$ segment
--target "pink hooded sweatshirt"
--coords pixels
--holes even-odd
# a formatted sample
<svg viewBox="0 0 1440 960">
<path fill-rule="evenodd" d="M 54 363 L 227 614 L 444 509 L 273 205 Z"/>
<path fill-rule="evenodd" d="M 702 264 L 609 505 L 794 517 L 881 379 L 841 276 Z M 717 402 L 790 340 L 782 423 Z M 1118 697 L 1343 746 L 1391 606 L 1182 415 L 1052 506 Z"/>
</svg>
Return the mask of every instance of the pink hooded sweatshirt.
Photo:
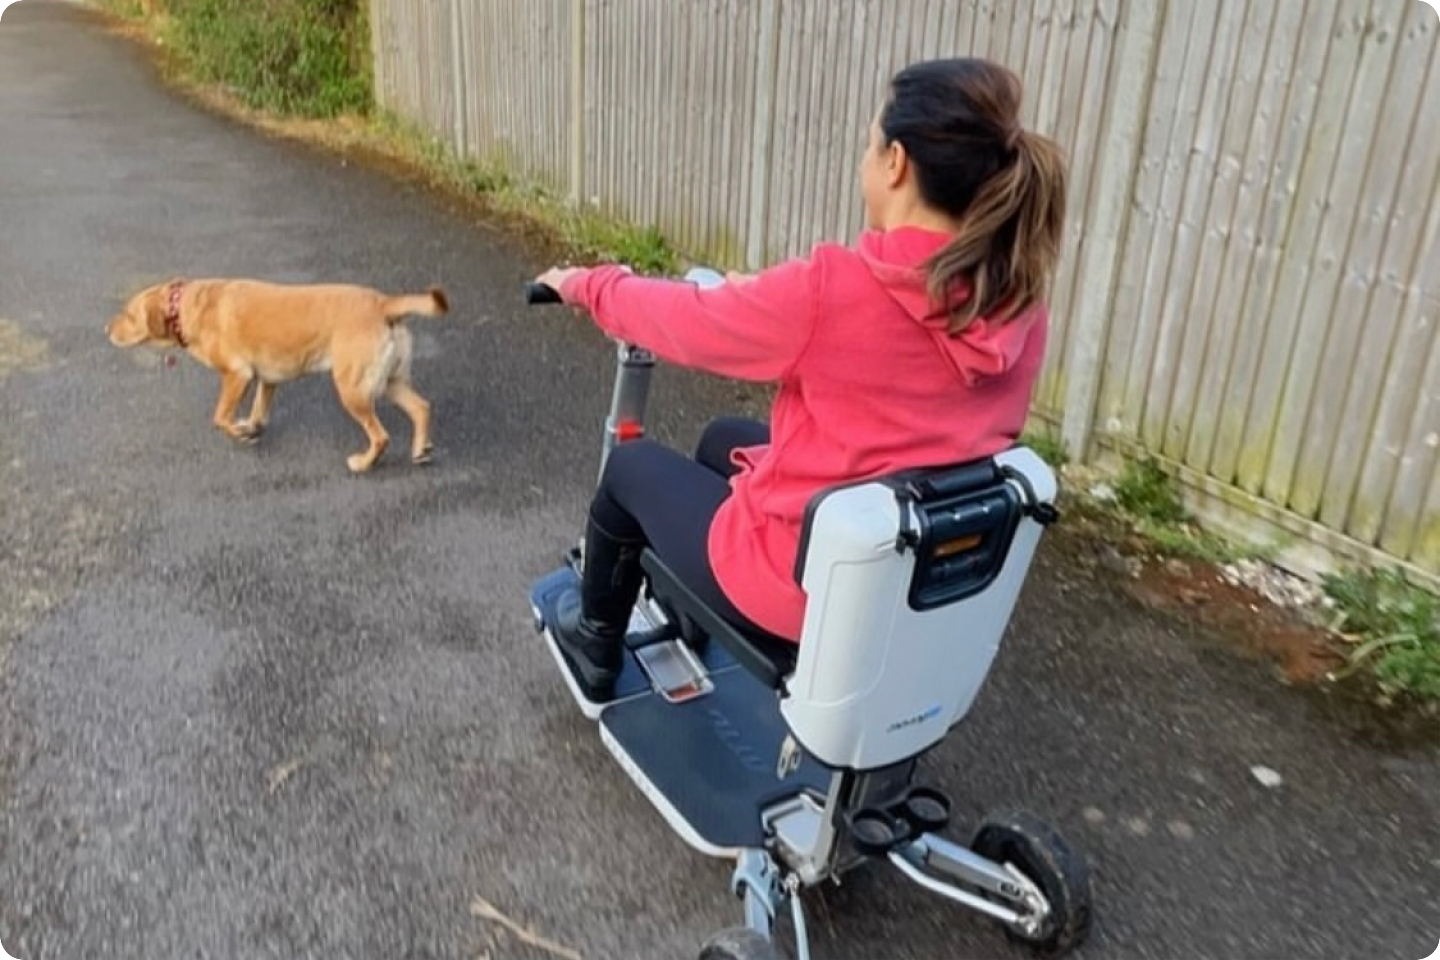
<svg viewBox="0 0 1440 960">
<path fill-rule="evenodd" d="M 707 547 L 717 582 L 738 609 L 758 625 L 781 637 L 799 640 L 806 597 L 793 576 L 804 513 L 810 499 L 827 487 L 921 466 L 944 465 L 993 455 L 1011 446 L 1023 429 L 1047 340 L 1048 309 L 1038 305 L 1005 325 L 978 319 L 957 337 L 948 336 L 927 295 L 921 265 L 950 239 L 945 233 L 907 227 L 862 233 L 854 247 L 821 243 L 810 254 L 763 271 L 751 280 L 704 290 L 688 283 L 638 277 L 614 265 L 573 274 L 560 292 L 565 301 L 586 308 L 604 332 L 649 350 L 665 362 L 745 381 L 779 383 L 770 420 L 771 443 L 734 451 L 738 473 L 710 528 Z"/>
</svg>

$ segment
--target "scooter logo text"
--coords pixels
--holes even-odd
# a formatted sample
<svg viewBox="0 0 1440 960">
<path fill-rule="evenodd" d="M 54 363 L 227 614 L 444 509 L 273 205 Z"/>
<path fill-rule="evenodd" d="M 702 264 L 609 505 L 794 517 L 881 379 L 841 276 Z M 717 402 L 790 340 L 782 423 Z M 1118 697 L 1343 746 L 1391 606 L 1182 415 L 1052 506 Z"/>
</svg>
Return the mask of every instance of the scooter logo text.
<svg viewBox="0 0 1440 960">
<path fill-rule="evenodd" d="M 915 726 L 930 720 L 939 715 L 942 707 L 938 704 L 919 714 L 893 723 L 887 728 L 886 733 L 891 734 L 907 728 Z"/>
</svg>

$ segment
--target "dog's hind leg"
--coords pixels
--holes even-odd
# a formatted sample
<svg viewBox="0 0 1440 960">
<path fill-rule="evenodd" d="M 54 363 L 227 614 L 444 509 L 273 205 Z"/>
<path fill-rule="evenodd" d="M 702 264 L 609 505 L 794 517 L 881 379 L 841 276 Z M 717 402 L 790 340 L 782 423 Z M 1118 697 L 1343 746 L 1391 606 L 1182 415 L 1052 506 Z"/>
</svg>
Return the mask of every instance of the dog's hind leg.
<svg viewBox="0 0 1440 960">
<path fill-rule="evenodd" d="M 262 380 L 257 385 L 249 417 L 237 425 L 237 429 L 250 438 L 256 438 L 263 432 L 268 423 L 269 416 L 275 390 L 275 384 Z"/>
<path fill-rule="evenodd" d="M 251 380 L 251 375 L 232 371 L 224 371 L 221 375 L 222 380 L 220 393 L 212 420 L 214 426 L 233 438 L 242 441 L 254 440 L 254 435 L 249 433 L 234 422 L 236 411 Z"/>
<path fill-rule="evenodd" d="M 388 435 L 375 413 L 374 396 L 362 386 L 352 386 L 342 383 L 337 376 L 336 383 L 342 404 L 350 415 L 358 422 L 368 437 L 369 445 L 364 452 L 347 457 L 347 465 L 353 473 L 366 473 L 384 453 L 388 445 Z"/>
<path fill-rule="evenodd" d="M 432 455 L 432 446 L 429 435 L 430 407 L 429 403 L 415 391 L 409 382 L 399 379 L 392 379 L 386 387 L 386 396 L 406 413 L 413 425 L 412 462 L 417 465 L 430 463 Z"/>
<path fill-rule="evenodd" d="M 397 324 L 392 330 L 387 350 L 382 351 L 382 366 L 378 369 L 384 372 L 384 395 L 404 412 L 412 422 L 413 432 L 411 460 L 416 465 L 429 463 L 432 455 L 430 436 L 430 404 L 414 390 L 410 380 L 410 373 L 413 354 L 413 337 L 403 324 Z"/>
</svg>

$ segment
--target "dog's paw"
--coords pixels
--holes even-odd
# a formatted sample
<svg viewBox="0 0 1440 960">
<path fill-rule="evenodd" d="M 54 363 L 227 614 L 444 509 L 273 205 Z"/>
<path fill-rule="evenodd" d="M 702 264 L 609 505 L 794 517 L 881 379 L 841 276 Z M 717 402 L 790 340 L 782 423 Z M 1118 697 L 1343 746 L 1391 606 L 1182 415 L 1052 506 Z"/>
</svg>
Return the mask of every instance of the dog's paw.
<svg viewBox="0 0 1440 960">
<path fill-rule="evenodd" d="M 243 421 L 236 425 L 233 435 L 236 439 L 243 443 L 249 444 L 254 443 L 264 433 L 265 427 L 263 423 L 254 423 L 250 421 Z"/>
<path fill-rule="evenodd" d="M 412 464 L 419 466 L 422 465 L 427 465 L 433 462 L 433 446 L 427 445 L 424 449 L 419 452 L 412 455 Z"/>
<path fill-rule="evenodd" d="M 346 462 L 349 470 L 355 474 L 362 474 L 367 472 L 373 466 L 373 462 L 369 457 L 364 454 L 356 454 L 348 457 Z"/>
</svg>

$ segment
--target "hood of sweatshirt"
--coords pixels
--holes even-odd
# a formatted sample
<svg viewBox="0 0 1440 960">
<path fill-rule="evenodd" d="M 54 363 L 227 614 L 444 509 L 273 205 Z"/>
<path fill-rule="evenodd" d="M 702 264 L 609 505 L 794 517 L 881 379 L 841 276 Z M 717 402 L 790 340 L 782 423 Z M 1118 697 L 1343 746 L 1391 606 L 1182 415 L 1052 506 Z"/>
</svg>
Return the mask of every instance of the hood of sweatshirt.
<svg viewBox="0 0 1440 960">
<path fill-rule="evenodd" d="M 926 261 L 942 249 L 951 238 L 950 234 L 917 227 L 902 227 L 886 231 L 870 230 L 862 233 L 856 246 L 856 252 L 880 285 L 913 320 L 928 330 L 936 347 L 969 386 L 1004 373 L 1013 367 L 1023 352 L 1032 327 L 1043 311 L 1033 308 L 1006 322 L 979 317 L 960 333 L 953 335 L 946 331 L 947 319 L 930 300 L 923 268 Z"/>
</svg>

